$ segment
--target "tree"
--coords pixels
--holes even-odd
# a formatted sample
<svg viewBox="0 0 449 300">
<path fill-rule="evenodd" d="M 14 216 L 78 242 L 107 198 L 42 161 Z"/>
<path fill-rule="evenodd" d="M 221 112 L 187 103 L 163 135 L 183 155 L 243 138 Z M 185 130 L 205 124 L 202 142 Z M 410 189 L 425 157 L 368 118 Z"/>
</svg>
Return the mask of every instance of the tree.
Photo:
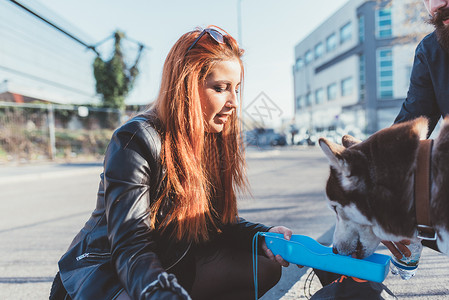
<svg viewBox="0 0 449 300">
<path fill-rule="evenodd" d="M 117 30 L 114 34 L 114 52 L 112 58 L 105 62 L 99 55 L 95 60 L 93 64 L 94 72 L 94 76 L 96 80 L 96 92 L 102 95 L 103 107 L 123 110 L 125 107 L 125 98 L 132 89 L 135 81 L 139 73 L 137 66 L 144 46 L 140 43 L 137 56 L 133 65 L 130 69 L 127 67 L 124 61 L 124 56 L 121 47 L 121 40 L 126 38 L 124 33 Z"/>
</svg>

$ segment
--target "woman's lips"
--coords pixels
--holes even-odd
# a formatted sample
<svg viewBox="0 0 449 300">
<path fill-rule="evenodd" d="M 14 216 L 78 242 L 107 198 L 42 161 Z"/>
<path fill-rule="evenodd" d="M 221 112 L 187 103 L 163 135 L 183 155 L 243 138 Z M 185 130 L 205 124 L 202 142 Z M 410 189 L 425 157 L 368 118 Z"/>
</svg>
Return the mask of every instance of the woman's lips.
<svg viewBox="0 0 449 300">
<path fill-rule="evenodd" d="M 224 124 L 226 123 L 229 116 L 229 115 L 222 114 L 218 114 L 217 113 L 216 118 L 219 124 Z"/>
</svg>

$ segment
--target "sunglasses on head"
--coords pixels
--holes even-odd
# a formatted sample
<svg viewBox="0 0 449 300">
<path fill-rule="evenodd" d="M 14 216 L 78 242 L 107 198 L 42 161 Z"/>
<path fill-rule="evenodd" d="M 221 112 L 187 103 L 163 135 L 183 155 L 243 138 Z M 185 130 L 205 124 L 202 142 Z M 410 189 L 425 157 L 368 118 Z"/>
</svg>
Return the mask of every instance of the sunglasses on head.
<svg viewBox="0 0 449 300">
<path fill-rule="evenodd" d="M 218 30 L 211 28 L 205 28 L 195 40 L 189 48 L 187 49 L 186 53 L 192 49 L 197 43 L 201 38 L 201 37 L 207 33 L 210 36 L 218 43 L 220 44 L 224 44 L 224 39 L 223 34 L 218 31 Z"/>
</svg>

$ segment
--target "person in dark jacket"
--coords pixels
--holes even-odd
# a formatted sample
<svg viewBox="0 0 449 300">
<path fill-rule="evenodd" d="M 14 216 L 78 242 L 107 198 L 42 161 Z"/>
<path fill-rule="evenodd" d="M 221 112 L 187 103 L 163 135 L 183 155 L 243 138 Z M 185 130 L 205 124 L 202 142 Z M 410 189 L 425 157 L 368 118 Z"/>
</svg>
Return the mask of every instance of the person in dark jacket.
<svg viewBox="0 0 449 300">
<path fill-rule="evenodd" d="M 395 120 L 395 123 L 403 122 L 423 115 L 429 119 L 429 136 L 441 117 L 449 114 L 449 1 L 445 0 L 424 0 L 424 3 L 430 15 L 429 23 L 435 25 L 435 31 L 425 37 L 419 44 L 416 49 L 408 93 L 406 98 L 398 115 Z"/>
<path fill-rule="evenodd" d="M 68 250 L 59 261 L 59 272 L 54 281 L 50 299 L 218 299 L 254 299 L 251 248 L 253 236 L 260 231 L 282 233 L 288 240 L 292 234 L 291 230 L 283 226 L 269 227 L 256 223 L 250 223 L 237 215 L 236 191 L 246 189 L 245 165 L 238 120 L 238 96 L 243 78 L 242 50 L 233 37 L 217 27 L 210 26 L 189 32 L 180 37 L 168 54 L 163 69 L 160 91 L 157 100 L 148 110 L 131 119 L 114 132 L 104 158 L 104 171 L 101 175 L 96 207 L 87 223 L 74 239 Z M 281 275 L 281 267 L 289 264 L 279 256 L 275 258 L 262 239 L 258 258 L 259 296 L 263 294 L 277 283 Z"/>
<path fill-rule="evenodd" d="M 411 73 L 410 84 L 407 96 L 394 122 L 395 124 L 407 121 L 422 116 L 429 118 L 429 123 L 428 138 L 437 124 L 440 118 L 449 115 L 449 0 L 423 0 L 426 8 L 430 15 L 428 22 L 434 26 L 435 30 L 424 38 L 416 48 L 413 67 Z M 389 250 L 399 259 L 403 255 L 410 256 L 410 251 L 405 247 L 403 243 L 394 243 L 387 241 L 383 241 Z M 424 240 L 422 244 L 437 251 L 438 249 L 436 242 Z M 409 241 L 404 241 L 407 245 Z"/>
<path fill-rule="evenodd" d="M 422 116 L 429 118 L 429 130 L 428 135 L 430 136 L 440 118 L 449 114 L 449 0 L 423 0 L 424 3 L 430 15 L 428 22 L 435 26 L 435 31 L 425 37 L 419 44 L 416 49 L 408 93 L 399 113 L 395 119 L 394 123 L 404 122 Z M 407 247 L 410 241 L 405 240 L 401 242 L 381 241 L 390 251 L 395 256 L 399 259 L 404 255 L 408 257 L 412 254 Z M 316 270 L 316 272 L 323 286 L 327 286 L 342 275 Z M 438 251 L 437 244 L 433 241 L 422 241 L 423 245 Z M 371 292 L 365 287 L 360 286 L 360 289 L 365 289 L 366 294 Z M 334 288 L 327 287 L 330 291 L 334 291 Z"/>
</svg>

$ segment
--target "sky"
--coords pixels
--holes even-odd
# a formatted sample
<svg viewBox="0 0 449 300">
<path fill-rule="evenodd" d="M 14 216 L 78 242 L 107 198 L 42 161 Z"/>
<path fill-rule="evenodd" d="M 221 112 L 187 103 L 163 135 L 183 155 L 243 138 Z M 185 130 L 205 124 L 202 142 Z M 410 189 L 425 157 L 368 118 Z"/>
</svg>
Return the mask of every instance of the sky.
<svg viewBox="0 0 449 300">
<path fill-rule="evenodd" d="M 245 67 L 245 77 L 243 97 L 243 108 L 262 92 L 280 107 L 282 113 L 279 118 L 287 119 L 292 117 L 294 108 L 293 83 L 294 46 L 313 31 L 318 26 L 345 4 L 349 0 L 277 0 L 217 0 L 170 0 L 166 1 L 144 0 L 39 0 L 42 4 L 68 24 L 70 29 L 84 33 L 94 42 L 99 42 L 119 28 L 130 38 L 141 42 L 152 49 L 145 51 L 139 68 L 141 72 L 134 89 L 127 99 L 128 104 L 146 104 L 154 100 L 158 93 L 163 63 L 171 47 L 181 35 L 199 26 L 204 27 L 210 24 L 219 26 L 240 41 L 245 53 L 243 58 Z M 238 36 L 238 5 L 241 5 L 241 37 Z"/>
</svg>

